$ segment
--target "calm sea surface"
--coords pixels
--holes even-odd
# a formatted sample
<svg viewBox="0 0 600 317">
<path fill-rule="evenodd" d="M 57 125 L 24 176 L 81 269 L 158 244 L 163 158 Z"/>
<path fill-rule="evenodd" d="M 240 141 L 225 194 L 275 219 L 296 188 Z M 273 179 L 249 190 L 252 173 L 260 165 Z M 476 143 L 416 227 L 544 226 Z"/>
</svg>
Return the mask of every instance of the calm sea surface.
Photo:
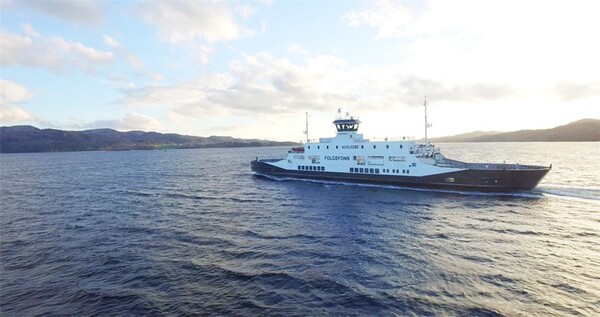
<svg viewBox="0 0 600 317">
<path fill-rule="evenodd" d="M 511 194 L 485 194 L 295 181 L 277 181 L 251 175 L 249 162 L 256 157 L 282 157 L 288 148 L 265 148 L 18 154 L 0 154 L 0 263 L 0 316 L 73 315 L 223 315 L 444 316 L 600 316 L 600 143 L 470 143 L 464 144 L 440 144 L 446 156 L 463 160 L 553 164 L 553 168 L 535 191 Z"/>
</svg>

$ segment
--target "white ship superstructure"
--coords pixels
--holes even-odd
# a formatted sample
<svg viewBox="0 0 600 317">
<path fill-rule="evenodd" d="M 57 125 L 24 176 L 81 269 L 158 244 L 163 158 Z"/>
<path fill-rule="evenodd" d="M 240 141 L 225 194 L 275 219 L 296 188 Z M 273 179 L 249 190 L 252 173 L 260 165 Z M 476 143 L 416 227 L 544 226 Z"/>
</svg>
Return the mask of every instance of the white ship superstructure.
<svg viewBox="0 0 600 317">
<path fill-rule="evenodd" d="M 389 175 L 424 176 L 461 170 L 460 168 L 442 167 L 435 165 L 435 159 L 436 155 L 440 156 L 439 150 L 430 144 L 416 144 L 414 140 L 380 141 L 372 141 L 363 137 L 358 131 L 360 120 L 349 115 L 342 118 L 339 112 L 338 117 L 333 123 L 336 127 L 337 133 L 335 137 L 306 142 L 303 147 L 294 148 L 289 152 L 286 160 L 272 162 L 272 165 L 288 170 L 295 169 L 301 171 L 322 171 L 342 173 Z"/>
</svg>

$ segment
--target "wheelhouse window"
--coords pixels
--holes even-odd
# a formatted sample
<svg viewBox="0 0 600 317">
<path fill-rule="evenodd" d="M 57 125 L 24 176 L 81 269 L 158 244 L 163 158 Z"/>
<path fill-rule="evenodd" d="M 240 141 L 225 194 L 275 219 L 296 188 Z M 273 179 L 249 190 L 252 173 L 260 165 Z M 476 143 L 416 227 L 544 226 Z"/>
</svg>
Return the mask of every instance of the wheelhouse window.
<svg viewBox="0 0 600 317">
<path fill-rule="evenodd" d="M 336 124 L 336 128 L 338 132 L 350 132 L 354 131 L 354 132 L 358 130 L 359 124 L 357 123 L 339 123 L 341 124 Z"/>
</svg>

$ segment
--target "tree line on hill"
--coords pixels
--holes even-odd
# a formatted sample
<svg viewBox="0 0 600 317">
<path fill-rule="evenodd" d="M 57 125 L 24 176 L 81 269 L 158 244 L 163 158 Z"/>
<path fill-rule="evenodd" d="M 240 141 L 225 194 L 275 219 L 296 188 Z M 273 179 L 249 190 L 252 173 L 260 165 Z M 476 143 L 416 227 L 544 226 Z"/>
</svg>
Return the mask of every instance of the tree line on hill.
<svg viewBox="0 0 600 317">
<path fill-rule="evenodd" d="M 14 126 L 10 127 L 0 127 L 0 153 L 52 152 L 83 151 L 145 150 L 158 149 L 212 148 L 223 147 L 247 147 L 289 145 L 298 144 L 293 142 L 279 142 L 255 139 L 242 139 L 225 136 L 218 136 L 202 137 L 182 135 L 171 133 L 144 132 L 138 131 L 121 132 L 110 129 L 98 129 L 82 131 L 66 131 L 54 129 L 41 129 L 31 126 Z"/>
</svg>

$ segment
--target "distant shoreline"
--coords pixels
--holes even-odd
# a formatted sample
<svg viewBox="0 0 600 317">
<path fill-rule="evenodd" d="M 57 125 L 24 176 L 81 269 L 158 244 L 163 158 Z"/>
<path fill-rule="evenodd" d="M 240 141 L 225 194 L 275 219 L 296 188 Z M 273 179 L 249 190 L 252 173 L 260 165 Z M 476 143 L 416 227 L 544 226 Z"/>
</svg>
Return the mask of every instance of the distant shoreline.
<svg viewBox="0 0 600 317">
<path fill-rule="evenodd" d="M 254 139 L 243 139 L 226 136 L 216 136 L 202 137 L 165 133 L 135 131 L 121 132 L 110 129 L 100 129 L 80 131 L 68 131 L 53 129 L 41 129 L 28 125 L 20 126 L 0 127 L 0 153 L 25 153 L 58 152 L 151 150 L 180 149 L 221 148 L 261 147 L 272 146 L 297 146 L 298 142 L 283 142 Z M 584 119 L 550 129 L 530 130 L 523 130 L 511 132 L 491 132 L 477 131 L 453 136 L 430 138 L 427 141 L 441 143 L 476 142 L 600 142 L 600 119 Z"/>
<path fill-rule="evenodd" d="M 0 153 L 29 153 L 62 152 L 107 151 L 152 150 L 183 149 L 220 148 L 262 147 L 269 146 L 288 146 L 297 145 L 297 142 L 282 142 L 254 139 L 242 139 L 225 136 L 198 137 L 175 134 L 166 134 L 154 132 L 131 131 L 127 132 L 121 132 L 110 129 L 102 129 L 79 131 L 67 131 L 52 129 L 41 129 L 31 126 L 15 126 L 11 127 L 0 127 Z"/>
</svg>

